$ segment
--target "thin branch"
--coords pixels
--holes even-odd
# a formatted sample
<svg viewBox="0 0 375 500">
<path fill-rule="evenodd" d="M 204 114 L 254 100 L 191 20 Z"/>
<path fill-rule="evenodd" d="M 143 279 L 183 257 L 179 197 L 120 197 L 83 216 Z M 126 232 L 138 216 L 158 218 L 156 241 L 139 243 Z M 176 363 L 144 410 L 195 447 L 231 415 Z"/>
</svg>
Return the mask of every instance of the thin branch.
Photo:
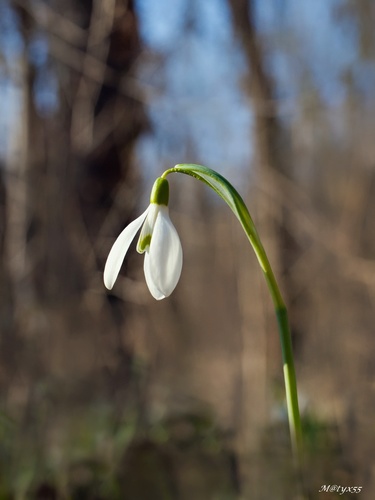
<svg viewBox="0 0 375 500">
<path fill-rule="evenodd" d="M 13 3 L 28 13 L 29 16 L 32 17 L 37 24 L 48 32 L 57 36 L 74 45 L 80 47 L 84 47 L 87 38 L 87 34 L 86 30 L 80 27 L 57 12 L 45 3 L 39 0 L 28 2 L 24 0 L 13 0 Z"/>
</svg>

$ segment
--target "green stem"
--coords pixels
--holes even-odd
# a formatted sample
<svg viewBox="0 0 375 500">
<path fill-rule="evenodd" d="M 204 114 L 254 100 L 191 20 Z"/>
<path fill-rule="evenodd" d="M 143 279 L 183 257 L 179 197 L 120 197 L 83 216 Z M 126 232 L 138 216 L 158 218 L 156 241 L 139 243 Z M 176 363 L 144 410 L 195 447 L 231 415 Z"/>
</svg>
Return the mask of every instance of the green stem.
<svg viewBox="0 0 375 500">
<path fill-rule="evenodd" d="M 302 450 L 302 434 L 301 423 L 298 400 L 297 386 L 292 345 L 287 309 L 283 299 L 265 250 L 257 233 L 255 238 L 250 236 L 250 231 L 244 227 L 246 233 L 253 247 L 265 277 L 273 301 L 278 324 L 280 340 L 282 352 L 283 368 L 287 407 L 290 433 L 293 452 L 296 457 L 299 457 Z"/>
<path fill-rule="evenodd" d="M 278 323 L 282 354 L 284 377 L 290 434 L 293 453 L 296 460 L 300 464 L 302 448 L 302 434 L 297 391 L 297 387 L 292 346 L 287 310 L 273 272 L 267 256 L 249 212 L 242 198 L 232 185 L 218 173 L 201 165 L 187 164 L 180 164 L 164 172 L 162 178 L 173 172 L 183 173 L 191 176 L 205 183 L 224 199 L 239 220 L 254 250 L 265 277 L 274 305 Z"/>
<path fill-rule="evenodd" d="M 254 227 L 250 229 L 247 225 L 242 224 L 246 234 L 255 252 L 263 272 L 273 301 L 278 324 L 280 341 L 282 352 L 283 368 L 289 426 L 292 448 L 294 456 L 299 460 L 302 449 L 302 434 L 301 423 L 298 400 L 297 385 L 292 344 L 287 309 L 283 299 L 265 250 L 257 233 Z"/>
</svg>

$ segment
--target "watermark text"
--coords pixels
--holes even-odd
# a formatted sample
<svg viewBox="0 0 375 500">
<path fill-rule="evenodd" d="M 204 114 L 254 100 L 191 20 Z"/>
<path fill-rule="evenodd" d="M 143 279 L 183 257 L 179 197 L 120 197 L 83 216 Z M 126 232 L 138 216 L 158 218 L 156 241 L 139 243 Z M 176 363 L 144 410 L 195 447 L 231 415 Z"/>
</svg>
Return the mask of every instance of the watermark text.
<svg viewBox="0 0 375 500">
<path fill-rule="evenodd" d="M 319 492 L 336 492 L 340 494 L 338 495 L 341 495 L 345 493 L 360 493 L 362 489 L 362 486 L 350 486 L 330 485 L 325 485 L 325 484 L 320 487 Z"/>
</svg>

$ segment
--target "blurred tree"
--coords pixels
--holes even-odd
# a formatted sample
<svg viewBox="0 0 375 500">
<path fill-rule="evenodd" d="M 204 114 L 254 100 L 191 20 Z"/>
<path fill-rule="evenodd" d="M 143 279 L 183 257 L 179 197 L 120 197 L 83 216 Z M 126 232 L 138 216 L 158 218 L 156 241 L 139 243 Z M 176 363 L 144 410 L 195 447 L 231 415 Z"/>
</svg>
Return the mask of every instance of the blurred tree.
<svg viewBox="0 0 375 500">
<path fill-rule="evenodd" d="M 294 177 L 291 159 L 290 134 L 280 118 L 277 97 L 277 89 L 266 63 L 267 55 L 257 30 L 255 2 L 246 0 L 229 0 L 234 25 L 245 55 L 247 64 L 246 73 L 246 89 L 251 102 L 251 107 L 254 114 L 254 164 L 256 177 L 255 182 L 260 188 L 260 196 L 258 196 L 258 216 L 262 237 L 266 240 L 265 245 L 278 274 L 282 277 L 288 306 L 292 307 L 287 298 L 294 297 L 293 283 L 290 277 L 289 268 L 298 256 L 298 249 L 293 234 L 292 222 L 285 207 L 283 197 L 283 184 Z"/>
<path fill-rule="evenodd" d="M 48 7 L 44 4 L 30 5 L 16 2 L 22 23 L 26 50 L 36 37 L 44 35 L 49 53 L 46 64 L 51 65 L 61 84 L 58 90 L 58 110 L 55 116 L 45 116 L 35 105 L 37 72 L 41 69 L 34 66 L 25 52 L 29 132 L 26 175 L 35 181 L 30 183 L 29 232 L 35 248 L 35 240 L 44 239 L 40 255 L 34 256 L 39 265 L 31 265 L 43 301 L 70 295 L 85 286 L 82 281 L 82 262 L 74 256 L 74 230 L 81 231 L 85 229 L 73 226 L 82 216 L 89 239 L 96 237 L 111 204 L 111 200 L 121 180 L 124 185 L 134 185 L 135 178 L 131 165 L 133 145 L 146 123 L 141 102 L 127 92 L 126 87 L 140 50 L 136 18 L 133 3 L 93 1 L 78 2 L 66 1 Z M 67 27 L 63 37 L 50 21 L 47 32 L 39 22 L 38 8 L 52 21 L 63 20 Z M 44 196 L 40 197 L 40 182 L 46 183 Z M 83 244 L 86 234 L 75 235 Z M 79 41 L 75 40 L 73 28 L 79 33 Z M 49 272 L 48 265 L 53 267 L 53 272 Z M 41 264 L 44 272 L 39 272 Z"/>
<path fill-rule="evenodd" d="M 2 198 L 3 215 L 7 211 L 8 223 L 3 225 L 7 240 L 7 261 L 3 266 L 3 276 L 10 269 L 9 289 L 13 294 L 15 323 L 12 327 L 13 342 L 4 336 L 2 342 L 13 344 L 0 352 L 4 359 L 3 368 L 9 364 L 11 350 L 19 361 L 10 363 L 14 373 L 16 365 L 22 366 L 22 401 L 35 411 L 39 408 L 35 401 L 38 383 L 53 384 L 61 378 L 74 385 L 77 401 L 96 396 L 103 382 L 103 369 L 107 373 L 109 388 L 123 394 L 130 375 L 132 353 L 122 340 L 125 303 L 116 308 L 118 302 L 105 294 L 100 272 L 108 249 L 100 246 L 104 234 L 115 234 L 131 217 L 136 204 L 135 189 L 137 180 L 133 159 L 134 142 L 147 125 L 141 98 L 136 93 L 132 77 L 140 49 L 137 19 L 132 2 L 96 0 L 92 1 L 26 2 L 14 0 L 10 5 L 17 17 L 23 49 L 17 68 L 22 114 L 15 131 L 18 155 L 9 158 L 7 169 L 13 174 L 8 176 Z M 53 81 L 58 82 L 55 98 L 50 99 L 54 92 Z M 100 345 L 100 360 L 97 364 L 97 341 Z M 15 338 L 22 338 L 22 348 L 15 342 Z M 92 346 L 83 353 L 80 349 L 87 345 Z M 15 385 L 21 384 L 19 371 Z M 89 390 L 87 380 L 92 382 Z M 99 382 L 95 376 L 99 371 Z"/>
</svg>

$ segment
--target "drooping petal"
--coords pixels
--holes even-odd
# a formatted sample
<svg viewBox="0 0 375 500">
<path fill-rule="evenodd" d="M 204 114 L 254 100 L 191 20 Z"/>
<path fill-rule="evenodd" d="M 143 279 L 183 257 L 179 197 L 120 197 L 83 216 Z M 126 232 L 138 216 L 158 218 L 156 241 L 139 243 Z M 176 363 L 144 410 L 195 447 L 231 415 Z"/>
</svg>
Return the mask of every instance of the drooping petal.
<svg viewBox="0 0 375 500">
<path fill-rule="evenodd" d="M 161 300 L 161 299 L 165 298 L 165 296 L 157 287 L 154 282 L 154 280 L 151 273 L 150 266 L 150 256 L 148 250 L 145 254 L 144 261 L 144 272 L 147 285 L 152 296 L 157 300 Z"/>
<path fill-rule="evenodd" d="M 141 215 L 127 226 L 120 234 L 114 243 L 111 249 L 106 262 L 103 276 L 105 285 L 108 290 L 112 289 L 121 268 L 123 261 L 131 243 L 147 216 L 150 206 Z"/>
<path fill-rule="evenodd" d="M 152 294 L 152 289 L 158 290 L 163 297 L 162 298 L 169 296 L 177 285 L 181 274 L 183 258 L 181 243 L 178 234 L 169 217 L 168 207 L 164 206 L 160 206 L 153 230 L 150 246 L 148 253 L 147 266 L 148 277 L 146 276 L 147 283 Z"/>
</svg>

